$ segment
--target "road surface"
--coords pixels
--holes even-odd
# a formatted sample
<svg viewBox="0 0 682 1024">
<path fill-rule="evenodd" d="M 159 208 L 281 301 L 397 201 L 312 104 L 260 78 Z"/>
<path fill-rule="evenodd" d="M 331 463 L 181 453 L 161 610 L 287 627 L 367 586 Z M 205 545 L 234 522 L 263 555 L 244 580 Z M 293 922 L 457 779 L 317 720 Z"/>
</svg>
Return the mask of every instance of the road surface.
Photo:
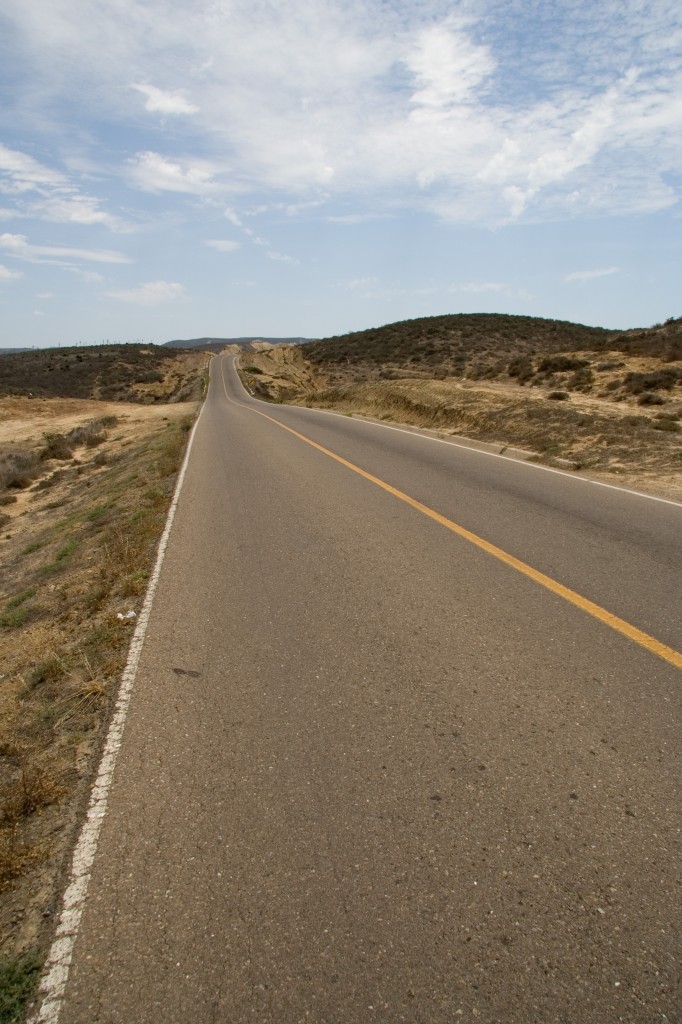
<svg viewBox="0 0 682 1024">
<path fill-rule="evenodd" d="M 216 356 L 149 622 L 63 1002 L 50 1002 L 51 1019 L 66 1024 L 218 1024 L 476 1023 L 481 1024 L 601 1024 L 682 1020 L 680 980 L 680 771 L 682 507 L 347 417 L 259 403 L 245 394 L 229 358 Z"/>
</svg>

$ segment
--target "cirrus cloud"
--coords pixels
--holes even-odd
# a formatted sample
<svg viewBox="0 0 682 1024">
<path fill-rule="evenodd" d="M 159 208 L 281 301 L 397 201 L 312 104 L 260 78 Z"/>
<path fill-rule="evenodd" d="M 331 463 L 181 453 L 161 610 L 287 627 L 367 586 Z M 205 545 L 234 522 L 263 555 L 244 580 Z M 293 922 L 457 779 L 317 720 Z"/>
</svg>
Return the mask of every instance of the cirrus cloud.
<svg viewBox="0 0 682 1024">
<path fill-rule="evenodd" d="M 2 233 L 0 237 L 0 247 L 17 258 L 28 262 L 39 263 L 55 263 L 67 266 L 72 260 L 97 262 L 102 263 L 123 264 L 132 262 L 130 258 L 119 251 L 99 249 L 85 249 L 69 246 L 48 246 L 31 244 L 25 236 L 20 234 Z"/>
<path fill-rule="evenodd" d="M 618 273 L 620 268 L 615 266 L 606 268 L 580 271 L 576 271 L 568 274 L 564 279 L 568 283 L 585 281 L 598 279 Z"/>
<path fill-rule="evenodd" d="M 45 166 L 27 154 L 0 144 L 0 192 L 10 197 L 15 206 L 0 208 L 0 219 L 29 218 L 69 224 L 102 224 L 113 230 L 128 230 L 128 226 L 119 218 L 102 209 L 98 198 L 82 192 L 63 172 Z"/>
<path fill-rule="evenodd" d="M 182 284 L 158 280 L 144 283 L 134 288 L 108 291 L 106 295 L 119 301 L 131 303 L 143 306 L 154 306 L 184 298 L 185 290 Z"/>
<path fill-rule="evenodd" d="M 237 250 L 241 247 L 239 242 L 231 240 L 221 239 L 212 239 L 210 240 L 205 240 L 204 244 L 209 247 L 221 252 L 232 252 Z"/>
</svg>

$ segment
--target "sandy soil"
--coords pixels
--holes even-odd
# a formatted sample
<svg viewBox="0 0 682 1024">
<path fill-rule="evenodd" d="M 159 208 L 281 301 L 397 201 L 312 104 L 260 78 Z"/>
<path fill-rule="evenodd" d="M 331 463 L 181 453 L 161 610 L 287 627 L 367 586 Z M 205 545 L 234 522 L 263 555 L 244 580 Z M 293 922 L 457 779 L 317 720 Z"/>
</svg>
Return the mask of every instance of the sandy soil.
<svg viewBox="0 0 682 1024">
<path fill-rule="evenodd" d="M 0 399 L 0 444 L 9 445 L 40 441 L 45 432 L 65 433 L 87 420 L 112 415 L 119 419 L 118 433 L 123 437 L 134 435 L 139 424 L 166 418 L 170 415 L 181 415 L 188 409 L 184 404 L 159 405 L 146 405 L 83 399 L 50 399 L 9 397 Z"/>
</svg>

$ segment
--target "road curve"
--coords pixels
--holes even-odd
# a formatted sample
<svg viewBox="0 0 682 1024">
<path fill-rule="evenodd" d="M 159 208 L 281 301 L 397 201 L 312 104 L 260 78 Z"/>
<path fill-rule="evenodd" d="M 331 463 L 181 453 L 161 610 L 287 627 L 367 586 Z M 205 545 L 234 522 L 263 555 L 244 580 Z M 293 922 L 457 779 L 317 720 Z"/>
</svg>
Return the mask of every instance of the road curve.
<svg viewBox="0 0 682 1024">
<path fill-rule="evenodd" d="M 682 702 L 680 588 L 682 507 L 341 416 L 256 402 L 241 387 L 230 358 L 216 357 L 148 627 L 59 1019 L 64 1024 L 157 1022 L 321 1024 L 478 1022 L 482 1024 L 600 1024 L 680 1020 L 680 714 Z M 596 607 L 633 629 L 630 637 L 593 614 Z"/>
</svg>

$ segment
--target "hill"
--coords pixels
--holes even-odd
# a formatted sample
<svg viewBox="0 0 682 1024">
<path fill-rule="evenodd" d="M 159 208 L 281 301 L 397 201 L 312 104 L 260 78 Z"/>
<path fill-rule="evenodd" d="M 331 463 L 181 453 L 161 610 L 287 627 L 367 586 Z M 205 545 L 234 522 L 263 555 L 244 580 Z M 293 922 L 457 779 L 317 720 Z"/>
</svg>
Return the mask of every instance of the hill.
<svg viewBox="0 0 682 1024">
<path fill-rule="evenodd" d="M 412 425 L 498 447 L 503 452 L 513 446 L 549 463 L 618 476 L 632 487 L 651 488 L 661 496 L 682 499 L 682 447 L 682 319 L 673 319 L 650 328 L 618 332 L 576 324 L 525 317 L 479 314 L 425 318 L 296 346 L 251 351 L 241 372 L 247 388 L 258 397 Z"/>
<path fill-rule="evenodd" d="M 159 346 L 136 344 L 127 344 L 31 350 L 4 355 L 0 361 L 0 396 L 17 396 L 77 398 L 90 398 L 143 403 L 196 400 L 201 396 L 201 372 L 206 357 L 200 352 L 175 351 Z"/>
<path fill-rule="evenodd" d="M 300 350 L 307 360 L 333 383 L 356 379 L 442 379 L 453 377 L 469 380 L 512 380 L 516 383 L 589 392 L 601 386 L 614 399 L 645 392 L 670 391 L 682 382 L 682 369 L 671 364 L 682 359 L 682 317 L 653 327 L 619 332 L 562 321 L 498 314 L 460 314 L 403 321 L 382 327 L 308 343 Z M 649 361 L 645 367 L 631 362 L 636 356 Z M 622 353 L 623 361 L 613 357 Z"/>
<path fill-rule="evenodd" d="M 310 343 L 305 348 L 306 357 L 314 364 L 363 364 L 368 367 L 393 366 L 423 371 L 437 370 L 452 375 L 470 375 L 470 371 L 491 365 L 494 361 L 539 353 L 602 347 L 614 337 L 615 332 L 568 322 L 530 317 L 499 314 L 455 314 L 402 321 L 378 328 L 355 332 Z"/>
</svg>

